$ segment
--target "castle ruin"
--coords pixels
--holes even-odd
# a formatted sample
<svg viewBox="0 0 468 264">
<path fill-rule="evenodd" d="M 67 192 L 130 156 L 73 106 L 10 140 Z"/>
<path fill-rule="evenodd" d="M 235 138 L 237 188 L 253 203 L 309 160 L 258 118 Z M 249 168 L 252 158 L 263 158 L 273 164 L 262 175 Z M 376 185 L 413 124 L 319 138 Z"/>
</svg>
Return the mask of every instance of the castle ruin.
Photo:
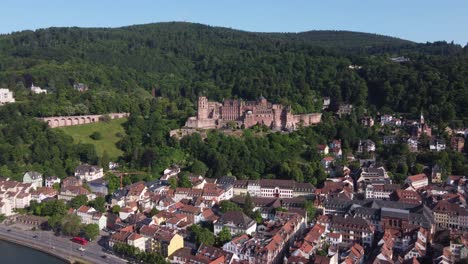
<svg viewBox="0 0 468 264">
<path fill-rule="evenodd" d="M 321 113 L 300 114 L 296 115 L 292 114 L 291 107 L 278 104 L 269 103 L 263 96 L 255 101 L 245 101 L 238 99 L 224 100 L 222 103 L 209 101 L 206 97 L 198 97 L 198 109 L 197 116 L 188 118 L 185 126 L 189 128 L 208 129 L 216 129 L 234 126 L 240 128 L 248 128 L 258 124 L 266 126 L 274 130 L 286 130 L 291 131 L 303 126 L 308 126 L 320 123 L 321 119 Z"/>
</svg>

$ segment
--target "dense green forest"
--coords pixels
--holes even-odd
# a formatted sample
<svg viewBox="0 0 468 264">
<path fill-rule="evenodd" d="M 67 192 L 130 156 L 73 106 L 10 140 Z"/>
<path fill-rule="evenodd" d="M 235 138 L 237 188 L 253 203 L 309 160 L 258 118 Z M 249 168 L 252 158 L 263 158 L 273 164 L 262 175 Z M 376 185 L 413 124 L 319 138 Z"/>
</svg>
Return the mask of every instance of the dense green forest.
<svg viewBox="0 0 468 264">
<path fill-rule="evenodd" d="M 468 125 L 468 47 L 442 42 L 421 44 L 380 35 L 342 31 L 312 31 L 300 33 L 255 33 L 196 24 L 172 22 L 116 28 L 54 28 L 19 32 L 0 36 L 0 87 L 11 88 L 15 93 L 17 103 L 0 107 L 0 174 L 17 176 L 28 168 L 62 176 L 69 174 L 78 162 L 100 162 L 92 145 L 73 145 L 71 138 L 36 121 L 31 117 L 117 112 L 125 111 L 133 113 L 125 125 L 127 135 L 118 145 L 125 153 L 121 161 L 131 169 L 141 169 L 156 174 L 174 162 L 185 164 L 188 169 L 216 177 L 229 173 L 246 178 L 272 177 L 297 179 L 315 182 L 323 180 L 324 172 L 315 153 L 316 145 L 335 138 L 342 138 L 346 149 L 352 150 L 361 138 L 379 139 L 376 132 L 359 126 L 359 120 L 366 113 L 371 114 L 396 112 L 413 119 L 423 111 L 427 120 L 441 130 L 447 126 L 460 127 Z M 291 105 L 296 113 L 321 111 L 322 97 L 327 96 L 332 100 L 331 110 L 335 110 L 341 102 L 355 105 L 355 113 L 350 117 L 338 120 L 329 113 L 324 114 L 324 123 L 316 127 L 304 129 L 291 134 L 269 134 L 264 137 L 255 136 L 257 130 L 247 130 L 242 138 L 229 137 L 219 133 L 211 133 L 205 142 L 195 135 L 179 141 L 169 138 L 168 131 L 182 126 L 187 117 L 195 113 L 196 99 L 202 93 L 214 101 L 232 97 L 252 99 L 262 95 L 271 101 Z M 394 172 L 404 174 L 417 162 L 432 165 L 437 161 L 444 163 L 455 173 L 466 173 L 463 158 L 451 153 L 435 157 L 416 157 L 406 160 L 407 153 L 395 153 L 386 160 Z M 28 88 L 33 83 L 49 90 L 48 95 L 31 95 Z M 72 89 L 74 83 L 85 83 L 91 88 L 87 93 L 80 93 Z M 393 62 L 391 58 L 401 56 L 410 59 L 405 62 Z M 156 88 L 158 99 L 152 99 L 151 89 Z M 349 65 L 357 65 L 361 68 L 351 69 Z"/>
<path fill-rule="evenodd" d="M 431 113 L 428 118 L 437 122 L 448 122 L 455 118 L 466 119 L 468 111 L 464 104 L 468 99 L 466 86 L 468 75 L 467 47 L 440 42 L 436 43 L 418 44 L 394 38 L 364 33 L 333 31 L 313 31 L 295 34 L 289 33 L 254 33 L 195 24 L 174 22 L 143 25 L 111 29 L 53 28 L 34 31 L 26 31 L 0 36 L 0 86 L 12 88 L 20 93 L 33 82 L 52 91 L 70 89 L 75 82 L 87 83 L 101 100 L 113 100 L 112 93 L 132 95 L 156 87 L 159 95 L 173 99 L 184 97 L 192 102 L 202 93 L 215 100 L 231 97 L 251 99 L 263 95 L 272 101 L 290 104 L 297 113 L 318 110 L 317 101 L 323 96 L 330 96 L 335 105 L 345 102 L 382 112 L 393 111 L 417 115 L 422 109 Z M 388 59 L 393 56 L 407 56 L 411 61 L 404 63 L 395 63 Z M 74 97 L 67 100 L 73 105 L 89 100 L 85 95 L 80 98 Z M 41 114 L 63 113 L 63 109 L 54 109 Z M 349 64 L 362 66 L 361 70 L 348 69 Z M 104 107 L 88 110 L 94 112 L 109 110 Z"/>
</svg>

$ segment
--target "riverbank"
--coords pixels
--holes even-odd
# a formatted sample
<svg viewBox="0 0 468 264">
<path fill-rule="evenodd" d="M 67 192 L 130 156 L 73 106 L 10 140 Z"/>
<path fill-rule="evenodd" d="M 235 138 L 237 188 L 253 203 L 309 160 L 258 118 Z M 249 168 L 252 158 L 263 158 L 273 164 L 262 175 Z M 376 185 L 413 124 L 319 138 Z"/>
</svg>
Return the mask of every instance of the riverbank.
<svg viewBox="0 0 468 264">
<path fill-rule="evenodd" d="M 70 256 L 69 252 L 60 252 L 61 250 L 54 249 L 54 251 L 51 251 L 50 247 L 44 246 L 39 245 L 41 244 L 36 244 L 31 241 L 26 241 L 22 239 L 14 238 L 3 233 L 0 233 L 0 240 L 6 241 L 12 243 L 29 248 L 34 250 L 39 251 L 48 255 L 56 258 L 66 263 L 72 264 L 77 262 L 87 264 L 93 264 L 93 262 L 90 262 L 80 258 L 72 256 Z"/>
</svg>

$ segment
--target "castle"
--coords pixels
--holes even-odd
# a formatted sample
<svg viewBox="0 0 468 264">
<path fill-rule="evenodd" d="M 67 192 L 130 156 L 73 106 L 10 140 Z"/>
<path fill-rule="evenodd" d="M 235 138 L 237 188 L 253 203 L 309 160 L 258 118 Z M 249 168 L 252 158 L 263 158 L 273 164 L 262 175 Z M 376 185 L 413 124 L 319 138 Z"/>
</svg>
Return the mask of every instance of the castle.
<svg viewBox="0 0 468 264">
<path fill-rule="evenodd" d="M 207 97 L 198 97 L 198 111 L 196 117 L 190 117 L 187 121 L 185 126 L 191 128 L 207 129 L 229 127 L 248 128 L 258 124 L 265 125 L 274 130 L 294 130 L 301 126 L 309 126 L 315 124 L 320 123 L 321 119 L 321 113 L 300 114 L 296 115 L 292 114 L 291 107 L 270 103 L 262 96 L 255 101 L 244 101 L 239 99 L 235 100 L 224 100 L 223 103 L 208 101 Z"/>
</svg>

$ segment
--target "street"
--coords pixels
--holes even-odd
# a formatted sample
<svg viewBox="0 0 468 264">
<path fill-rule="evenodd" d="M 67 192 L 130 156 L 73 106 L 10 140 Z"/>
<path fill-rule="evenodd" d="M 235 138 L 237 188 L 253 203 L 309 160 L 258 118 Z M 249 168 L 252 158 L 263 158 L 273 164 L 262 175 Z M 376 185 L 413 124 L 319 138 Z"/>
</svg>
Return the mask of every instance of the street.
<svg viewBox="0 0 468 264">
<path fill-rule="evenodd" d="M 0 234 L 11 239 L 18 240 L 24 243 L 36 246 L 53 253 L 54 251 L 60 255 L 68 257 L 69 256 L 80 258 L 93 263 L 114 263 L 121 264 L 127 263 L 127 261 L 113 255 L 106 253 L 102 247 L 95 242 L 97 241 L 90 242 L 85 246 L 81 246 L 86 250 L 82 252 L 79 251 L 80 245 L 71 241 L 69 237 L 55 236 L 53 232 L 49 231 L 26 231 L 16 228 L 3 225 L 0 225 Z"/>
</svg>

